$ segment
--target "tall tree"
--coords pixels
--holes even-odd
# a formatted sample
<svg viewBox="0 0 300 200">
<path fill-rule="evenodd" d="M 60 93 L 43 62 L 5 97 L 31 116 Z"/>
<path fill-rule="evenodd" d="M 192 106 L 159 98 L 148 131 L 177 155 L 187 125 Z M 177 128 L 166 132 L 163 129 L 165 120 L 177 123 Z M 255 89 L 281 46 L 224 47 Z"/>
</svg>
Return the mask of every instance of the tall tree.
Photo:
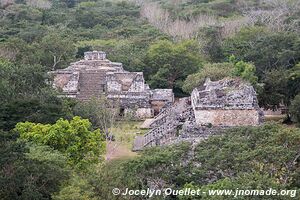
<svg viewBox="0 0 300 200">
<path fill-rule="evenodd" d="M 294 33 L 278 32 L 271 32 L 263 28 L 259 27 L 252 28 L 247 28 L 242 30 L 234 36 L 225 40 L 223 44 L 223 49 L 225 56 L 235 55 L 238 60 L 242 60 L 246 62 L 253 62 L 257 69 L 256 73 L 260 79 L 262 78 L 265 72 L 274 69 L 288 69 L 292 67 L 299 62 L 300 58 L 300 39 L 298 35 Z"/>
<path fill-rule="evenodd" d="M 169 41 L 163 40 L 164 41 L 159 41 L 152 45 L 150 47 L 147 53 L 146 62 L 146 67 L 145 71 L 148 75 L 149 81 L 152 87 L 166 88 L 181 89 L 183 82 L 187 76 L 197 71 L 202 65 L 202 60 L 200 56 L 198 47 L 195 41 L 186 41 L 176 44 Z"/>
<path fill-rule="evenodd" d="M 69 178 L 69 171 L 65 161 L 67 161 L 66 157 L 59 152 L 54 150 L 47 146 L 27 144 L 23 141 L 17 140 L 19 135 L 0 131 L 0 151 L 1 155 L 0 162 L 0 175 L 1 179 L 0 184 L 1 189 L 0 192 L 0 196 L 1 200 L 24 199 L 51 199 L 51 195 L 59 191 L 60 186 Z"/>
<path fill-rule="evenodd" d="M 41 64 L 48 67 L 49 70 L 54 70 L 58 68 L 66 67 L 69 63 L 69 62 L 75 58 L 76 48 L 73 41 L 66 35 L 67 34 L 54 32 L 43 37 L 40 43 L 36 44 L 38 49 L 36 56 L 38 57 Z"/>
</svg>

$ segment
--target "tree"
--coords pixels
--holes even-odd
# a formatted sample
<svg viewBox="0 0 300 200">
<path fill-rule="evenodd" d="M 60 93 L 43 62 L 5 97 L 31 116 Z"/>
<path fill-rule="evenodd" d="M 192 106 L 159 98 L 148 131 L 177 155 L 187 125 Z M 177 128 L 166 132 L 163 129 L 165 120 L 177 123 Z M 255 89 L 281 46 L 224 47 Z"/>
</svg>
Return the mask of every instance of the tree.
<svg viewBox="0 0 300 200">
<path fill-rule="evenodd" d="M 201 45 L 204 52 L 209 58 L 211 62 L 222 62 L 224 56 L 221 48 L 222 38 L 221 32 L 222 28 L 223 27 L 217 26 L 210 26 L 212 27 L 207 27 L 201 28 L 199 32 L 197 37 L 199 37 L 199 42 Z"/>
<path fill-rule="evenodd" d="M 206 78 L 210 78 L 212 81 L 216 81 L 224 78 L 232 76 L 234 68 L 234 65 L 231 63 L 211 63 L 213 64 L 208 63 L 203 66 L 197 73 L 189 75 L 185 81 L 183 86 L 183 90 L 188 93 L 189 93 L 196 87 L 202 85 L 205 81 Z"/>
<path fill-rule="evenodd" d="M 297 123 L 300 124 L 300 94 L 298 94 L 292 101 L 290 107 L 289 106 L 289 111 L 292 117 L 292 120 Z"/>
<path fill-rule="evenodd" d="M 27 53 L 29 48 L 25 41 L 19 38 L 15 38 L 11 37 L 4 41 L 5 42 L 0 43 L 0 58 L 3 59 L 10 61 L 21 61 L 25 59 L 21 58 Z"/>
<path fill-rule="evenodd" d="M 0 86 L 0 92 L 4 95 L 1 95 L 0 100 L 4 102 L 9 101 L 19 95 L 28 96 L 41 91 L 41 90 L 47 86 L 45 80 L 47 76 L 43 68 L 39 65 L 14 64 L 14 63 L 4 60 L 0 60 L 0 75 L 1 79 Z"/>
<path fill-rule="evenodd" d="M 299 62 L 300 56 L 299 52 L 300 48 L 299 37 L 296 33 L 276 32 L 271 32 L 261 27 L 254 27 L 252 28 L 244 28 L 238 33 L 234 36 L 225 40 L 223 44 L 223 49 L 224 55 L 228 57 L 232 55 L 236 56 L 238 60 L 242 60 L 246 62 L 253 62 L 257 69 L 256 74 L 259 78 L 263 77 L 264 72 L 269 71 L 273 69 L 288 69 L 292 67 Z"/>
<path fill-rule="evenodd" d="M 262 80 L 263 84 L 263 90 L 258 94 L 259 103 L 261 106 L 275 110 L 282 104 L 287 105 L 289 104 L 289 98 L 288 91 L 289 93 L 288 84 L 288 71 L 286 70 L 272 70 L 268 72 L 267 72 Z"/>
<path fill-rule="evenodd" d="M 289 75 L 288 76 L 288 93 L 289 99 L 293 99 L 296 95 L 300 93 L 300 63 L 298 63 L 298 64 L 289 70 L 288 71 Z"/>
<path fill-rule="evenodd" d="M 117 105 L 115 105 L 111 102 L 104 96 L 99 97 L 101 98 L 92 98 L 91 100 L 83 102 L 78 102 L 74 108 L 74 114 L 90 120 L 94 128 L 100 128 L 100 129 L 107 137 L 109 134 L 109 128 L 113 127 L 117 117 L 119 113 L 119 109 Z"/>
<path fill-rule="evenodd" d="M 181 90 L 182 84 L 185 78 L 199 69 L 202 64 L 201 56 L 200 58 L 198 48 L 194 41 L 186 41 L 181 43 L 175 44 L 169 41 L 159 41 L 149 47 L 146 58 L 146 65 L 145 72 L 148 76 L 150 81 L 149 82 L 152 87 L 155 87 L 179 89 Z"/>
<path fill-rule="evenodd" d="M 1 155 L 0 162 L 0 174 L 1 178 L 0 185 L 1 188 L 0 193 L 0 197 L 2 200 L 21 199 L 51 199 L 51 195 L 59 191 L 60 186 L 69 178 L 69 171 L 66 165 L 66 157 L 59 152 L 54 150 L 48 146 L 29 144 L 23 141 L 17 140 L 19 135 L 0 131 L 0 151 Z"/>
<path fill-rule="evenodd" d="M 256 75 L 255 74 L 256 70 L 255 66 L 251 63 L 249 63 L 242 61 L 238 61 L 234 55 L 232 55 L 231 57 L 230 55 L 229 61 L 234 64 L 234 69 L 232 73 L 233 76 L 241 77 L 242 79 L 246 80 L 252 84 L 253 85 L 255 85 L 257 83 L 258 79 Z"/>
<path fill-rule="evenodd" d="M 67 156 L 69 164 L 74 167 L 79 168 L 83 168 L 92 163 L 96 163 L 101 160 L 101 156 L 105 150 L 105 139 L 104 135 L 100 133 L 99 129 L 92 131 L 91 128 L 91 124 L 88 120 L 78 117 L 74 117 L 71 121 L 60 119 L 53 125 L 47 124 L 37 124 L 29 122 L 21 122 L 17 124 L 14 130 L 20 134 L 21 139 L 27 141 L 31 141 L 37 144 L 47 145 L 63 153 Z"/>
<path fill-rule="evenodd" d="M 50 85 L 48 85 L 45 81 L 48 77 L 42 66 L 38 65 L 14 64 L 8 61 L 0 60 L 0 93 L 2 94 L 0 97 L 1 104 L 0 105 L 0 129 L 9 130 L 15 126 L 15 124 L 21 121 L 27 121 L 45 123 L 53 123 L 61 117 L 68 118 L 72 117 L 72 112 L 71 107 L 74 105 L 72 100 L 57 97 L 57 93 L 54 92 Z"/>
<path fill-rule="evenodd" d="M 288 70 L 281 69 L 277 70 L 273 70 L 266 72 L 262 80 L 263 86 L 263 90 L 259 94 L 259 100 L 260 104 L 266 108 L 276 109 L 281 105 L 288 107 L 291 102 L 300 91 L 300 74 L 299 65 L 297 65 L 292 68 Z"/>
<path fill-rule="evenodd" d="M 36 44 L 37 46 L 36 48 L 40 50 L 35 55 L 37 56 L 42 64 L 42 65 L 47 66 L 49 70 L 56 70 L 54 69 L 65 67 L 71 60 L 75 58 L 76 49 L 74 44 L 70 37 L 65 34 L 61 33 L 53 32 L 43 37 L 40 43 Z"/>
<path fill-rule="evenodd" d="M 69 178 L 68 184 L 64 185 L 57 194 L 53 195 L 52 198 L 52 199 L 57 200 L 75 200 L 73 199 L 80 200 L 97 200 L 97 198 L 96 197 L 92 197 L 94 196 L 93 187 L 88 181 L 88 178 L 87 180 L 86 175 L 82 176 L 83 175 L 78 175 L 74 173 L 70 179 Z"/>
<path fill-rule="evenodd" d="M 210 63 L 206 64 L 196 73 L 188 76 L 184 83 L 183 88 L 184 92 L 191 92 L 194 88 L 199 86 L 203 84 L 204 83 L 206 78 L 210 78 L 212 81 L 216 81 L 222 79 L 226 77 L 239 77 L 249 82 L 254 86 L 256 86 L 258 78 L 255 75 L 255 67 L 253 64 L 242 61 L 237 61 L 235 57 L 233 55 L 229 58 L 230 62 L 220 63 L 214 63 L 210 64 Z"/>
</svg>

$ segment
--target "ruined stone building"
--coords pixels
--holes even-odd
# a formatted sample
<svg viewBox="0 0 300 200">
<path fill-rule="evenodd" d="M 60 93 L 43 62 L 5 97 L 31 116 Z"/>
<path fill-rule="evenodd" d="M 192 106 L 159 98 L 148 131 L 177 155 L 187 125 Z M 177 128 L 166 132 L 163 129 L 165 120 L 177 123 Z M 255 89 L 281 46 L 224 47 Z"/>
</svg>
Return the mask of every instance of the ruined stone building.
<svg viewBox="0 0 300 200">
<path fill-rule="evenodd" d="M 253 126 L 261 124 L 263 121 L 263 114 L 258 105 L 257 100 L 256 93 L 253 87 L 248 83 L 240 79 L 225 78 L 225 79 L 213 82 L 208 79 L 203 85 L 196 88 L 192 91 L 191 97 L 181 99 L 173 105 L 171 105 L 161 111 L 149 125 L 150 131 L 143 136 L 136 136 L 134 143 L 133 150 L 138 151 L 146 147 L 165 145 L 171 144 L 183 141 L 198 142 L 213 134 L 220 134 L 225 129 L 229 127 L 242 126 Z"/>
<path fill-rule="evenodd" d="M 257 125 L 261 122 L 261 118 L 262 114 L 257 101 L 256 93 L 254 89 L 250 84 L 245 82 L 240 79 L 225 79 L 218 81 L 213 82 L 207 79 L 205 83 L 201 86 L 196 88 L 192 91 L 191 98 L 192 105 L 194 112 L 196 123 L 200 125 L 205 125 L 209 124 L 213 126 L 228 126 Z"/>
<path fill-rule="evenodd" d="M 148 118 L 159 112 L 161 108 L 168 104 L 172 104 L 174 101 L 174 95 L 171 89 L 159 89 L 151 90 L 145 82 L 142 72 L 129 72 L 124 70 L 121 63 L 112 62 L 107 59 L 105 52 L 99 51 L 94 51 L 92 52 L 85 52 L 83 60 L 72 63 L 69 67 L 51 72 L 53 75 L 53 86 L 59 90 L 62 96 L 73 98 L 84 101 L 96 96 L 96 98 L 104 95 L 110 100 L 120 107 L 120 112 L 125 114 L 132 113 L 137 117 L 142 118 Z"/>
</svg>

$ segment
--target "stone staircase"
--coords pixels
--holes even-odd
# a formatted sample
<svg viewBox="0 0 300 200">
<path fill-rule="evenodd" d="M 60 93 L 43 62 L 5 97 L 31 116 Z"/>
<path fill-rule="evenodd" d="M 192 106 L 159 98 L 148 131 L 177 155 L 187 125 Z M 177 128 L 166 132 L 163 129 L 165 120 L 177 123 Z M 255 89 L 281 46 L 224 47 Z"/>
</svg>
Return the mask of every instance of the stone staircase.
<svg viewBox="0 0 300 200">
<path fill-rule="evenodd" d="M 105 85 L 105 81 L 106 71 L 102 70 L 91 70 L 89 71 L 82 71 L 80 72 L 79 83 L 79 93 L 77 96 L 78 99 L 81 100 L 85 101 L 90 99 L 93 97 L 99 97 L 103 94 L 105 90 L 104 85 Z"/>
<path fill-rule="evenodd" d="M 178 132 L 178 127 L 179 127 L 184 123 L 184 119 L 188 117 L 186 116 L 187 110 L 186 99 L 182 99 L 182 100 L 169 107 L 161 112 L 156 118 L 152 124 L 152 129 L 143 136 L 136 136 L 133 146 L 133 151 L 140 151 L 147 147 L 150 147 L 162 145 L 167 143 L 171 141 L 177 136 Z"/>
</svg>

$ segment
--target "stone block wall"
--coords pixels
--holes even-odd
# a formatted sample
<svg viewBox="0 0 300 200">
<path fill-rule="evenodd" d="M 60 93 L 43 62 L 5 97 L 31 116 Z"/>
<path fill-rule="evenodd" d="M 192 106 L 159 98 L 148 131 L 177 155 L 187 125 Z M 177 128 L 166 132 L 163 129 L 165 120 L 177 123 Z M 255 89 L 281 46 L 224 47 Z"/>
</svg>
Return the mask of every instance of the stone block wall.
<svg viewBox="0 0 300 200">
<path fill-rule="evenodd" d="M 101 51 L 91 51 L 89 52 L 85 52 L 84 55 L 84 59 L 87 60 L 102 60 L 106 59 L 106 53 Z"/>
<path fill-rule="evenodd" d="M 150 108 L 135 108 L 137 109 L 131 108 L 126 108 L 124 111 L 125 116 L 129 116 L 140 119 L 144 119 L 153 117 L 153 110 Z"/>
<path fill-rule="evenodd" d="M 68 97 L 73 97 L 75 98 L 78 92 L 78 88 L 79 72 L 73 71 L 75 72 L 69 71 L 58 71 L 57 73 L 56 71 L 53 81 L 53 87 L 59 89 Z"/>
<path fill-rule="evenodd" d="M 143 77 L 143 73 L 139 72 L 110 72 L 106 74 L 106 79 L 107 91 L 108 93 L 113 92 L 120 92 L 124 91 L 133 92 L 144 92 L 145 90 L 145 82 Z"/>
<path fill-rule="evenodd" d="M 228 126 L 257 125 L 261 123 L 263 118 L 262 113 L 258 105 L 257 100 L 256 93 L 253 87 L 248 83 L 240 79 L 225 78 L 225 79 L 217 81 L 210 81 L 209 79 L 201 86 L 193 90 L 191 96 L 191 100 L 197 124 L 200 125 L 205 125 L 210 124 L 214 126 Z"/>
<path fill-rule="evenodd" d="M 195 110 L 194 112 L 196 120 L 197 125 L 206 125 L 210 124 L 214 126 L 243 126 L 250 125 L 252 126 L 259 125 L 260 119 L 259 121 L 260 116 L 258 111 L 253 109 L 251 110 L 226 110 L 219 109 L 215 110 Z"/>
</svg>

